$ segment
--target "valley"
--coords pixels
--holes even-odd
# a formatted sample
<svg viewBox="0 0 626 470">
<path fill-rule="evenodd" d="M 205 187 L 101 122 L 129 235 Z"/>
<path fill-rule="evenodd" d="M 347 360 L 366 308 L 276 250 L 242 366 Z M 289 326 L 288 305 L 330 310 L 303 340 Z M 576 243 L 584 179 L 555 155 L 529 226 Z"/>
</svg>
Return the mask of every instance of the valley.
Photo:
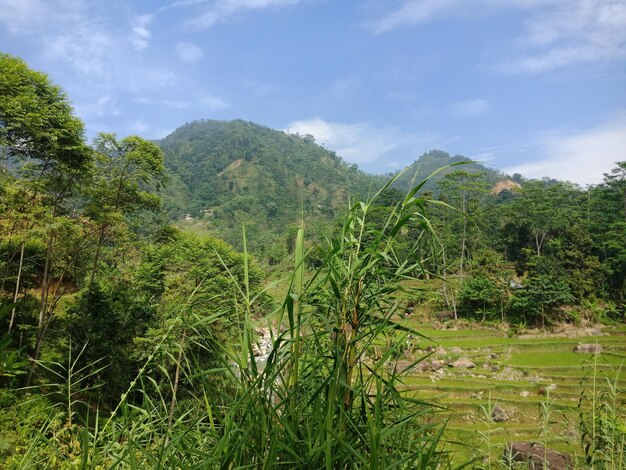
<svg viewBox="0 0 626 470">
<path fill-rule="evenodd" d="M 316 142 L 314 136 L 280 131 L 242 120 L 195 120 L 158 140 L 100 132 L 88 144 L 83 124 L 63 90 L 19 58 L 0 53 L 0 467 L 9 469 L 270 468 L 424 468 L 517 468 L 502 458 L 507 441 L 534 441 L 516 455 L 522 466 L 574 469 L 626 469 L 623 364 L 626 357 L 626 161 L 616 162 L 599 183 L 584 187 L 556 179 L 507 175 L 461 156 L 431 149 L 404 169 L 384 175 L 367 174 Z"/>
</svg>

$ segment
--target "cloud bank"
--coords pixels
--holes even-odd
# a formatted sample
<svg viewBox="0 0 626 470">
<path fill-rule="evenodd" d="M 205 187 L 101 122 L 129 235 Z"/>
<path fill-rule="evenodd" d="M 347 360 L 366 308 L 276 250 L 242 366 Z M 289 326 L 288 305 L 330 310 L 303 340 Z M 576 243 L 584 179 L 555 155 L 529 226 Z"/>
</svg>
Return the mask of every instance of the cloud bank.
<svg viewBox="0 0 626 470">
<path fill-rule="evenodd" d="M 495 68 L 507 73 L 535 74 L 557 69 L 570 65 L 621 60 L 626 59 L 626 2 L 620 0 L 404 0 L 400 5 L 367 24 L 374 33 L 384 33 L 400 27 L 407 27 L 461 16 L 468 18 L 510 10 L 523 11 L 527 14 L 523 33 L 508 50 L 508 58 Z"/>
<path fill-rule="evenodd" d="M 538 152 L 543 158 L 530 162 L 505 168 L 505 172 L 510 174 L 519 173 L 526 177 L 533 178 L 549 177 L 561 180 L 565 180 L 582 185 L 595 184 L 602 182 L 604 172 L 608 173 L 614 167 L 616 162 L 626 160 L 626 115 L 592 129 L 573 133 L 552 133 L 544 136 L 537 141 L 539 148 Z"/>
<path fill-rule="evenodd" d="M 395 159 L 402 158 L 415 158 L 435 143 L 437 137 L 430 134 L 406 133 L 392 127 L 379 128 L 367 122 L 349 123 L 350 124 L 325 121 L 320 117 L 292 122 L 285 130 L 290 133 L 309 134 L 314 136 L 317 143 L 335 151 L 339 155 L 347 161 L 361 165 L 377 162 L 382 163 L 389 168 L 396 168 L 410 162 L 400 163 Z"/>
</svg>

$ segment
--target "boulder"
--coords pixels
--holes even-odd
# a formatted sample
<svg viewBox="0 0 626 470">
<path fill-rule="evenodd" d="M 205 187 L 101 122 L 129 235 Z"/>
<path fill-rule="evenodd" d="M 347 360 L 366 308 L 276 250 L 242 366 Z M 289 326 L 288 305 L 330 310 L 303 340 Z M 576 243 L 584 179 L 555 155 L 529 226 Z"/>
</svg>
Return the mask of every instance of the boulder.
<svg viewBox="0 0 626 470">
<path fill-rule="evenodd" d="M 445 364 L 443 360 L 432 360 L 431 362 L 430 360 L 429 369 L 431 371 L 436 371 L 442 368 L 443 368 L 444 364 Z"/>
<path fill-rule="evenodd" d="M 504 367 L 501 371 L 494 375 L 497 380 L 504 380 L 515 381 L 523 379 L 523 373 L 510 367 Z"/>
<path fill-rule="evenodd" d="M 436 371 L 440 369 L 444 366 L 444 361 L 440 360 L 432 359 L 434 360 L 425 360 L 415 365 L 415 370 L 419 372 L 432 372 Z"/>
<path fill-rule="evenodd" d="M 513 466 L 517 461 L 526 464 L 528 469 L 533 470 L 574 470 L 572 457 L 568 454 L 564 454 L 552 449 L 547 449 L 540 444 L 531 442 L 510 442 L 506 444 L 503 456 L 505 461 L 509 466 Z"/>
<path fill-rule="evenodd" d="M 603 349 L 602 345 L 596 344 L 579 344 L 573 348 L 573 352 L 578 353 L 596 354 L 600 353 Z"/>
<path fill-rule="evenodd" d="M 463 368 L 467 369 L 474 368 L 475 364 L 468 358 L 466 357 L 462 357 L 451 363 L 449 365 L 454 368 Z"/>
<path fill-rule="evenodd" d="M 450 350 L 450 353 L 454 355 L 458 355 L 463 354 L 464 350 L 459 347 L 455 347 Z"/>
<path fill-rule="evenodd" d="M 439 355 L 446 355 L 446 351 L 443 347 L 439 346 L 428 346 L 425 350 L 426 353 L 431 353 Z"/>
<path fill-rule="evenodd" d="M 392 364 L 394 372 L 396 373 L 400 373 L 404 371 L 412 364 L 412 361 L 404 360 L 397 360 Z M 417 363 L 416 367 L 420 365 L 418 364 Z"/>
<path fill-rule="evenodd" d="M 510 416 L 508 412 L 498 405 L 494 405 L 492 409 L 491 416 L 494 422 L 504 422 L 509 420 Z"/>
<path fill-rule="evenodd" d="M 525 398 L 530 396 L 530 392 L 528 391 L 522 391 L 521 393 L 520 391 L 520 396 Z"/>
</svg>

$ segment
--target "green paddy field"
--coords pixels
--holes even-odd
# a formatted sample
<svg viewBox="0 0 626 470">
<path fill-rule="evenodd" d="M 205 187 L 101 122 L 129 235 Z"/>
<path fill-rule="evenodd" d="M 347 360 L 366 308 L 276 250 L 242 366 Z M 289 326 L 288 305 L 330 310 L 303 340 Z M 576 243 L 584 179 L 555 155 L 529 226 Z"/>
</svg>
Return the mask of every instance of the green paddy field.
<svg viewBox="0 0 626 470">
<path fill-rule="evenodd" d="M 472 468 L 498 467 L 506 441 L 538 441 L 560 451 L 568 452 L 580 463 L 584 453 L 581 443 L 580 412 L 591 413 L 590 403 L 580 398 L 595 395 L 597 399 L 610 399 L 624 426 L 626 410 L 626 327 L 622 326 L 570 330 L 560 335 L 537 334 L 512 337 L 495 329 L 435 329 L 430 325 L 410 324 L 430 340 L 418 340 L 418 351 L 437 348 L 426 360 L 442 360 L 446 364 L 438 371 L 420 372 L 412 369 L 405 382 L 405 387 L 417 397 L 441 406 L 441 415 L 449 419 L 444 438 L 457 463 L 473 459 Z M 577 344 L 600 344 L 604 350 L 598 354 L 584 354 L 572 352 Z M 449 367 L 448 363 L 460 357 L 469 358 L 476 366 L 466 369 Z M 508 414 L 507 421 L 496 423 L 491 417 L 491 411 L 496 404 Z M 608 388 L 617 386 L 617 394 L 606 394 Z"/>
</svg>

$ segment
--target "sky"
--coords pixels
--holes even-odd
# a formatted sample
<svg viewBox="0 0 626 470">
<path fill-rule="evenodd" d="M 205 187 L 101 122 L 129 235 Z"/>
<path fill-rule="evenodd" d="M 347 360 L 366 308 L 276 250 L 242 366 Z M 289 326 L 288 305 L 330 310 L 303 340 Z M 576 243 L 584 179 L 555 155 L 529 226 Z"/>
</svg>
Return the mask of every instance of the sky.
<svg viewBox="0 0 626 470">
<path fill-rule="evenodd" d="M 242 119 L 289 132 L 314 135 L 316 141 L 367 172 L 388 173 L 404 167 L 432 148 L 478 160 L 493 168 L 531 178 L 552 177 L 583 185 L 599 183 L 615 162 L 626 160 L 626 0 L 89 0 L 0 0 L 0 51 L 23 58 L 33 69 L 45 72 L 66 91 L 91 138 L 99 132 L 116 132 L 120 137 L 135 134 L 151 139 L 163 138 L 178 127 L 196 119 Z"/>
</svg>

